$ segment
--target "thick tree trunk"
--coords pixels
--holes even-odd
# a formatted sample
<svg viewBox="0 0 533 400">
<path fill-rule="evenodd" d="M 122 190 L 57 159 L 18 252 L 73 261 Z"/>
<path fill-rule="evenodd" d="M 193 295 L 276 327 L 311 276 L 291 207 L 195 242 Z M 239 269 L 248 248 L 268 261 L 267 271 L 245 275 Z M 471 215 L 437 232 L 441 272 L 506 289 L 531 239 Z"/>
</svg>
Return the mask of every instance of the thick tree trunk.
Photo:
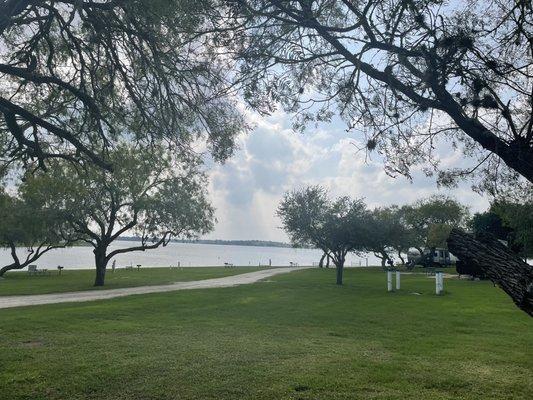
<svg viewBox="0 0 533 400">
<path fill-rule="evenodd" d="M 95 248 L 93 252 L 94 252 L 95 256 L 96 276 L 94 286 L 104 286 L 107 261 L 106 254 L 107 247 L 102 248 Z"/>
<path fill-rule="evenodd" d="M 447 241 L 449 250 L 453 254 L 463 262 L 477 266 L 483 271 L 487 277 L 497 284 L 509 295 L 517 306 L 531 316 L 533 316 L 533 266 L 526 263 L 518 256 L 513 253 L 504 245 L 494 238 L 485 235 L 476 237 L 454 228 L 451 232 Z"/>
</svg>

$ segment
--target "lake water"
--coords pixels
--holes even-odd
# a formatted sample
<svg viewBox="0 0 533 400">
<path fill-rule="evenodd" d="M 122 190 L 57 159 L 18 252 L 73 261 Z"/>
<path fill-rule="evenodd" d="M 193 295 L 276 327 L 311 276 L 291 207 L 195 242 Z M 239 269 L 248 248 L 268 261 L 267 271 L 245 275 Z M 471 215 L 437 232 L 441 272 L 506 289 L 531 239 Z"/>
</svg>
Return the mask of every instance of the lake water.
<svg viewBox="0 0 533 400">
<path fill-rule="evenodd" d="M 117 267 L 140 264 L 144 267 L 166 267 L 179 264 L 184 267 L 203 266 L 222 266 L 226 263 L 230 263 L 236 266 L 246 266 L 269 265 L 270 260 L 272 266 L 288 266 L 290 262 L 297 263 L 302 266 L 317 264 L 321 256 L 321 251 L 313 249 L 296 249 L 290 248 L 268 247 L 221 245 L 184 243 L 169 243 L 166 247 L 140 252 L 135 252 L 120 254 L 115 257 Z M 92 247 L 71 247 L 71 248 L 51 250 L 34 263 L 40 268 L 55 269 L 59 264 L 67 269 L 83 269 L 94 268 Z M 347 257 L 346 266 L 366 266 L 366 258 L 351 254 Z M 0 266 L 6 265 L 12 262 L 10 252 L 0 248 Z M 139 244 L 132 241 L 117 241 L 110 246 L 110 251 L 119 248 L 129 247 Z M 372 255 L 368 255 L 368 265 L 379 265 L 378 259 Z M 18 252 L 21 258 L 27 250 L 22 248 Z"/>
</svg>

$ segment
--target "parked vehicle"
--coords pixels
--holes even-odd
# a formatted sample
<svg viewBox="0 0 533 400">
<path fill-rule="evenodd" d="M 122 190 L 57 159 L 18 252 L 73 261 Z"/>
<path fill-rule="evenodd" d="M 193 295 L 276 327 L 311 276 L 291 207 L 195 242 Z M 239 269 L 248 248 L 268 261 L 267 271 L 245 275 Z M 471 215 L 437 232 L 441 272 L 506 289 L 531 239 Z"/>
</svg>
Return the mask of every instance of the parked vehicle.
<svg viewBox="0 0 533 400">
<path fill-rule="evenodd" d="M 408 262 L 412 265 L 421 265 L 425 267 L 446 267 L 454 265 L 457 261 L 457 258 L 450 253 L 447 249 L 441 248 L 424 248 L 422 255 L 418 250 L 414 249 L 409 250 L 407 256 Z"/>
</svg>

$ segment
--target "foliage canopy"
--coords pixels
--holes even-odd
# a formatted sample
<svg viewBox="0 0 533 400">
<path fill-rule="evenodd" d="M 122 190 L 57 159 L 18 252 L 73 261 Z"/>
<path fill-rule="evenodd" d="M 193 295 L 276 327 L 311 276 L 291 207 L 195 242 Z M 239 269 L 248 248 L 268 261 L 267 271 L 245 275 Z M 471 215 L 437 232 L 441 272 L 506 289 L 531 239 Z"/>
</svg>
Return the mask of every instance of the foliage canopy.
<svg viewBox="0 0 533 400">
<path fill-rule="evenodd" d="M 289 1 L 267 0 L 226 0 L 209 13 L 212 30 L 219 31 L 224 53 L 228 51 L 239 60 L 241 73 L 248 78 L 244 98 L 256 109 L 270 113 L 277 103 L 296 115 L 296 127 L 304 126 L 313 121 L 329 121 L 335 112 L 346 121 L 348 128 L 363 133 L 363 148 L 381 153 L 386 158 L 386 172 L 410 176 L 411 167 L 423 164 L 427 174 L 439 173 L 439 183 L 451 185 L 468 174 L 479 173 L 478 189 L 495 191 L 500 183 L 520 184 L 530 188 L 533 181 L 533 77 L 532 73 L 533 7 L 526 1 L 479 0 L 448 2 L 440 0 L 341 0 L 303 0 Z M 462 151 L 475 161 L 450 168 L 441 167 L 436 147 L 443 142 L 449 142 L 452 149 Z"/>
<path fill-rule="evenodd" d="M 197 39 L 193 33 L 203 24 L 202 11 L 210 2 L 128 0 L 80 1 L 58 0 L 36 1 L 26 0 L 5 0 L 0 3 L 0 129 L 0 161 L 6 165 L 14 161 L 32 164 L 36 160 L 41 168 L 46 168 L 46 159 L 57 158 L 78 161 L 88 161 L 109 170 L 113 169 L 107 153 L 124 138 L 148 146 L 163 139 L 175 152 L 190 152 L 196 141 L 203 140 L 216 160 L 224 160 L 233 152 L 235 135 L 244 129 L 243 120 L 228 96 L 231 86 L 225 60 L 212 57 L 209 38 Z"/>
<path fill-rule="evenodd" d="M 172 237 L 190 238 L 209 231 L 213 228 L 214 212 L 207 198 L 204 175 L 198 162 L 193 159 L 186 160 L 173 158 L 163 147 L 153 147 L 149 150 L 122 143 L 108 157 L 116 167 L 112 175 L 101 168 L 92 167 L 80 169 L 73 164 L 60 161 L 49 162 L 49 170 L 28 175 L 20 190 L 48 203 L 54 208 L 61 211 L 71 229 L 85 242 L 94 247 L 95 261 L 97 272 L 96 285 L 103 285 L 106 265 L 115 255 L 133 251 L 142 251 L 166 245 Z M 141 244 L 133 242 L 131 247 L 119 248 L 108 252 L 109 245 L 125 233 L 139 237 Z"/>
</svg>

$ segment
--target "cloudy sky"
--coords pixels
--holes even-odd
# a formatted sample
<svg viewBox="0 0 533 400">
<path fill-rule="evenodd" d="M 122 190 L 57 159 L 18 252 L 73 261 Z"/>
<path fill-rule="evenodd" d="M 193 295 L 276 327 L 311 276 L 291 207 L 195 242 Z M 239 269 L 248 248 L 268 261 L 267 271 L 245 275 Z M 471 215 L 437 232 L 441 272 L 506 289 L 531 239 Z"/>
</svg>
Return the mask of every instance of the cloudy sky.
<svg viewBox="0 0 533 400">
<path fill-rule="evenodd" d="M 488 201 L 471 190 L 469 184 L 464 184 L 456 189 L 438 189 L 434 178 L 427 178 L 421 171 L 414 171 L 412 183 L 404 177 L 393 178 L 386 175 L 379 156 L 375 155 L 365 162 L 365 153 L 357 151 L 358 139 L 357 133 L 347 133 L 341 120 L 322 125 L 317 129 L 310 129 L 304 134 L 295 133 L 291 128 L 290 116 L 280 111 L 264 119 L 247 111 L 248 118 L 256 127 L 251 133 L 242 136 L 239 141 L 240 147 L 235 156 L 224 164 L 212 166 L 210 173 L 210 192 L 213 204 L 217 209 L 218 224 L 208 238 L 227 239 L 251 239 L 287 241 L 287 237 L 280 228 L 280 222 L 274 214 L 284 191 L 313 184 L 320 184 L 328 188 L 333 196 L 344 195 L 355 197 L 364 197 L 370 206 L 410 203 L 416 199 L 438 193 L 442 193 L 453 196 L 466 205 L 474 212 L 484 210 L 488 207 Z M 452 166 L 461 160 L 461 155 L 445 146 L 441 156 L 441 165 Z"/>
</svg>

